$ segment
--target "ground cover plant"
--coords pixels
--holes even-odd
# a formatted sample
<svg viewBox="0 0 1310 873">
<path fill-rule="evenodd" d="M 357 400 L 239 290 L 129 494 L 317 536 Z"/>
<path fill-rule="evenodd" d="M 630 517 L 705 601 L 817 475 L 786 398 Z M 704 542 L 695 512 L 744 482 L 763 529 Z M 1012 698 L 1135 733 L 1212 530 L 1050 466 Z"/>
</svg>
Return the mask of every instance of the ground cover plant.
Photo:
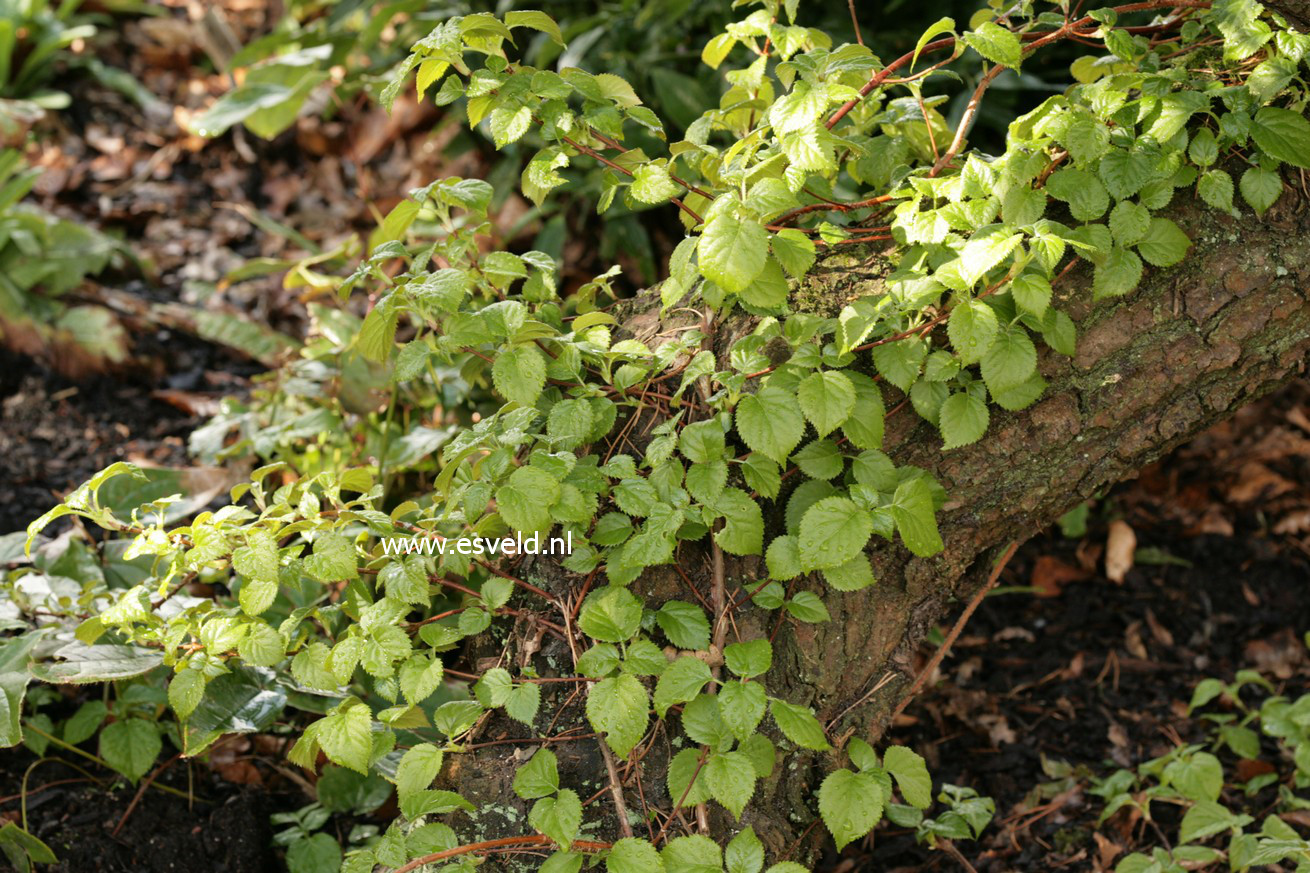
<svg viewBox="0 0 1310 873">
<path fill-rule="evenodd" d="M 315 95 L 369 93 L 385 110 L 427 99 L 516 155 L 517 190 L 547 226 L 554 197 L 593 192 L 598 213 L 663 211 L 678 235 L 657 285 L 633 296 L 618 265 L 581 278 L 562 271 L 563 245 L 505 246 L 496 220 L 499 186 L 472 175 L 431 178 L 381 213 L 369 234 L 323 248 L 266 217 L 257 222 L 306 250 L 301 257 L 251 260 L 223 283 L 279 274 L 304 295 L 305 342 L 250 326 L 192 330 L 278 365 L 191 434 L 196 456 L 243 472 L 195 500 L 172 474 L 121 461 L 104 468 L 7 542 L 0 740 L 75 752 L 147 791 L 176 759 L 210 755 L 233 733 L 280 736 L 286 760 L 316 779 L 317 801 L 275 817 L 292 870 L 470 870 L 490 857 L 505 869 L 796 872 L 868 835 L 885 819 L 931 847 L 981 837 L 996 807 L 967 786 L 935 785 L 922 755 L 882 736 L 961 633 L 957 623 L 934 661 L 917 671 L 908 659 L 955 593 L 975 609 L 1026 535 L 1299 370 L 1310 338 L 1299 187 L 1310 160 L 1299 9 L 1232 0 L 1133 3 L 1095 9 L 1025 2 L 937 20 L 903 53 L 881 57 L 865 41 L 854 4 L 850 42 L 810 25 L 802 3 L 740 3 L 698 52 L 715 85 L 707 105 L 664 119 L 624 77 L 555 61 L 572 56 L 560 22 L 538 9 L 428 11 L 400 2 L 367 19 L 363 3 L 295 10 L 285 27 L 220 66 L 249 65 L 242 82 L 187 121 L 196 140 L 243 128 L 270 140 L 305 116 Z M 1227 862 L 1233 869 L 1308 858 L 1304 839 L 1277 815 L 1260 824 L 1219 805 L 1223 771 L 1213 753 L 1183 743 L 1171 754 L 1100 783 L 1110 814 L 1131 805 L 1150 817 L 1150 795 L 1186 805 L 1180 843 L 1122 858 L 1125 872 Z M 1277 697 L 1218 731 L 1250 752 L 1255 721 L 1295 763 L 1277 810 L 1296 810 L 1308 771 L 1305 703 Z M 1009 118 L 991 151 L 969 146 L 988 101 L 1053 51 L 1074 81 Z M 0 830 L 0 845 L 19 868 L 54 858 L 22 821 Z M 378 810 L 395 790 L 395 813 L 381 829 L 322 833 L 332 810 Z M 460 549 L 516 538 L 570 543 L 566 557 Z M 46 686 L 102 685 L 103 694 L 56 718 Z M 1198 689 L 1196 708 L 1223 696 L 1242 708 L 1239 686 Z M 28 285 L 58 295 L 60 274 L 36 272 Z M 71 522 L 106 539 L 43 535 Z M 41 252 L 15 234 L 25 264 Z M 15 175 L 11 200 L 35 177 Z"/>
</svg>

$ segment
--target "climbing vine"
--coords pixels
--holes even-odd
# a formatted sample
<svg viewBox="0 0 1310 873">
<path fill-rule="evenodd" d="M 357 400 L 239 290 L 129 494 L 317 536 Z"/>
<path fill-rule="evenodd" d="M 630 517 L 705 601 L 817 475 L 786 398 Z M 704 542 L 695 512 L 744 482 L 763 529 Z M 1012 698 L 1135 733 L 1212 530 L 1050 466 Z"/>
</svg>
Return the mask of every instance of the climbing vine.
<svg viewBox="0 0 1310 873">
<path fill-rule="evenodd" d="M 927 809 L 934 799 L 924 760 L 900 745 L 877 752 L 857 736 L 832 737 L 811 709 L 772 690 L 773 637 L 738 638 L 734 614 L 749 608 L 802 624 L 828 621 L 830 600 L 876 583 L 869 551 L 898 545 L 923 558 L 943 550 L 935 516 L 948 495 L 928 473 L 882 452 L 885 420 L 910 411 L 938 427 L 945 452 L 984 438 L 993 407 L 1021 410 L 1043 395 L 1037 344 L 1071 356 L 1076 340 L 1060 282 L 1086 264 L 1096 299 L 1130 294 L 1149 270 L 1178 264 L 1192 241 L 1162 210 L 1190 192 L 1221 212 L 1268 211 L 1284 190 L 1280 167 L 1310 168 L 1303 64 L 1310 40 L 1250 0 L 1151 0 L 1081 13 L 1061 4 L 1022 2 L 983 9 L 963 28 L 943 18 L 905 56 L 889 60 L 805 26 L 798 0 L 752 0 L 744 17 L 708 42 L 701 57 L 729 86 L 676 143 L 624 79 L 575 69 L 536 69 L 519 62 L 518 46 L 530 37 L 565 42 L 551 17 L 533 10 L 449 18 L 416 43 L 379 96 L 387 105 L 410 83 L 441 106 L 457 105 L 501 147 L 532 142 L 520 189 L 539 204 L 581 167 L 603 173 L 602 213 L 620 197 L 632 208 L 677 208 L 686 231 L 657 290 L 650 330 L 634 330 L 607 274 L 565 292 L 551 255 L 486 249 L 493 186 L 482 180 L 446 178 L 414 191 L 387 215 L 339 296 L 368 295 L 370 309 L 337 350 L 381 369 L 392 398 L 410 391 L 465 410 L 462 426 L 396 463 L 387 426 L 370 436 L 374 464 L 298 471 L 283 460 L 258 468 L 223 507 L 176 527 L 163 499 L 122 516 L 99 501 L 105 483 L 140 471 L 116 464 L 32 525 L 29 540 L 58 516 L 74 514 L 131 537 L 126 556 L 148 568 L 128 590 L 87 589 L 67 613 L 86 615 L 64 646 L 33 670 L 51 682 L 125 678 L 165 664 L 183 752 L 198 755 L 216 738 L 213 687 L 249 667 L 278 671 L 323 715 L 299 733 L 290 760 L 312 770 L 320 760 L 394 781 L 402 815 L 377 843 L 347 856 L 345 870 L 472 869 L 474 857 L 527 848 L 553 851 L 542 870 L 579 871 L 586 855 L 603 855 L 610 872 L 765 869 L 764 845 L 749 826 L 721 845 L 680 813 L 716 803 L 738 821 L 781 756 L 822 753 L 830 764 L 813 804 L 839 848 L 871 831 L 890 809 Z M 513 790 L 531 805 L 524 834 L 474 843 L 439 817 L 476 808 L 456 792 L 431 787 L 495 710 L 540 738 L 513 776 Z M 542 688 L 556 682 L 576 686 L 608 767 L 619 832 L 613 841 L 593 840 L 582 795 L 561 776 Z M 1057 42 L 1095 48 L 1071 65 L 1075 84 L 1013 121 L 1001 156 L 968 149 L 968 136 L 989 88 Z M 444 654 L 526 614 L 568 647 L 572 664 L 502 658 L 468 677 L 448 671 Z M 635 816 L 614 776 L 616 760 L 640 762 L 658 724 L 679 740 L 665 778 L 670 810 Z M 820 256 L 884 250 L 886 274 L 863 294 L 830 304 L 806 299 L 806 277 Z M 502 555 L 454 548 L 460 540 L 567 539 L 566 584 L 522 577 Z M 632 583 L 695 548 L 708 553 L 710 572 L 664 603 L 645 603 Z M 940 85 L 965 70 L 975 86 L 957 125 L 942 115 Z M 764 576 L 728 583 L 724 556 L 763 556 Z M 195 580 L 225 586 L 235 601 L 189 596 Z M 467 679 L 469 694 L 430 706 L 450 678 Z M 407 467 L 428 477 L 421 491 L 395 493 Z M 782 506 L 783 529 L 766 530 L 764 505 Z M 815 573 L 828 593 L 822 597 L 796 584 Z M 804 869 L 775 857 L 771 873 Z"/>
</svg>

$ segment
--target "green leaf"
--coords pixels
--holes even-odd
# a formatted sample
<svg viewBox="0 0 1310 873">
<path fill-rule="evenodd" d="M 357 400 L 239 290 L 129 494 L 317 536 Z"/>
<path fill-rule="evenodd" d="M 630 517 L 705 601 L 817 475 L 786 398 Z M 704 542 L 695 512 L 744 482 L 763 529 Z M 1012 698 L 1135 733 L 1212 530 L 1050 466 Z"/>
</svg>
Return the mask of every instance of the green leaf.
<svg viewBox="0 0 1310 873">
<path fill-rule="evenodd" d="M 356 698 L 349 698 L 332 713 L 315 723 L 316 731 L 315 738 L 326 756 L 333 762 L 367 776 L 373 746 L 371 725 L 373 713 L 366 704 Z"/>
<path fill-rule="evenodd" d="M 274 628 L 262 623 L 253 623 L 248 626 L 248 630 L 237 646 L 238 653 L 243 660 L 252 665 L 270 667 L 278 665 L 285 656 L 286 642 Z"/>
<path fill-rule="evenodd" d="M 791 704 L 776 698 L 771 698 L 769 704 L 770 711 L 779 729 L 786 738 L 799 747 L 820 751 L 825 751 L 831 748 L 822 727 L 813 713 L 808 707 Z"/>
<path fill-rule="evenodd" d="M 637 678 L 626 674 L 621 674 L 593 684 L 588 695 L 586 711 L 589 720 L 595 730 L 606 735 L 605 738 L 612 751 L 624 758 L 644 735 L 649 719 L 649 699 L 645 689 Z"/>
<path fill-rule="evenodd" d="M 723 854 L 718 845 L 708 837 L 698 834 L 678 837 L 669 841 L 661 851 L 661 857 L 665 866 L 666 873 L 723 873 Z"/>
<path fill-rule="evenodd" d="M 1069 126 L 1063 137 L 1063 144 L 1079 166 L 1086 166 L 1097 160 L 1107 152 L 1110 146 L 1110 132 L 1108 127 L 1099 120 L 1089 115 L 1082 115 L 1075 119 Z"/>
<path fill-rule="evenodd" d="M 932 41 L 934 37 L 944 33 L 954 33 L 955 21 L 949 17 L 943 17 L 933 24 L 922 34 L 917 42 L 911 59 L 910 70 L 912 70 L 920 54 L 928 43 Z"/>
<path fill-rule="evenodd" d="M 399 666 L 398 675 L 400 687 L 407 701 L 415 706 L 426 701 L 440 686 L 444 671 L 444 665 L 439 657 L 429 658 L 417 656 L 411 658 Z"/>
<path fill-rule="evenodd" d="M 944 547 L 936 523 L 935 510 L 931 489 L 923 477 L 916 477 L 901 483 L 896 490 L 889 508 L 900 536 L 912 553 L 921 557 L 928 557 L 942 551 Z"/>
<path fill-rule="evenodd" d="M 283 686 L 274 680 L 271 671 L 237 666 L 231 671 L 210 681 L 202 699 L 187 721 L 184 737 L 185 752 L 189 757 L 199 754 L 222 735 L 230 733 L 250 733 L 267 730 L 281 714 L 287 699 Z M 331 688 L 336 689 L 338 683 L 333 679 Z"/>
<path fill-rule="evenodd" d="M 657 623 L 671 642 L 680 649 L 689 650 L 701 650 L 708 649 L 710 641 L 710 627 L 708 619 L 701 608 L 693 604 L 675 600 L 666 602 L 655 615 Z"/>
<path fill-rule="evenodd" d="M 800 522 L 798 544 L 801 563 L 806 569 L 821 569 L 840 566 L 861 553 L 873 531 L 873 520 L 868 512 L 847 498 L 832 496 L 818 501 L 806 511 Z"/>
<path fill-rule="evenodd" d="M 822 623 L 832 620 L 827 607 L 817 595 L 808 591 L 801 591 L 785 602 L 784 607 L 790 616 L 800 621 L 808 623 Z M 857 556 L 856 561 L 861 560 Z"/>
<path fill-rule="evenodd" d="M 538 399 L 546 381 L 546 363 L 541 352 L 532 344 L 523 344 L 509 349 L 498 355 L 493 365 L 492 376 L 496 391 L 508 400 L 524 407 L 532 407 Z"/>
<path fill-rule="evenodd" d="M 1018 246 L 1023 236 L 1002 225 L 994 225 L 979 230 L 972 235 L 961 251 L 959 273 L 966 285 L 971 287 L 1010 257 Z"/>
<path fill-rule="evenodd" d="M 698 245 L 699 267 L 701 274 L 727 291 L 738 293 L 744 290 L 763 270 L 768 257 L 768 235 L 762 226 L 752 221 L 742 221 L 726 209 L 717 215 L 706 224 Z"/>
<path fill-rule="evenodd" d="M 616 841 L 606 858 L 606 868 L 609 873 L 665 873 L 665 866 L 657 850 L 648 841 L 634 838 L 626 838 Z"/>
<path fill-rule="evenodd" d="M 1137 248 L 1143 259 L 1156 266 L 1171 266 L 1183 260 L 1192 242 L 1183 231 L 1170 219 L 1157 217 L 1152 219 L 1147 233 Z"/>
<path fill-rule="evenodd" d="M 1141 281 L 1143 270 L 1141 259 L 1129 249 L 1115 246 L 1103 261 L 1095 267 L 1093 283 L 1093 295 L 1095 299 L 1125 295 L 1135 289 Z M 1146 246 L 1149 240 L 1144 240 L 1141 246 Z M 1139 251 L 1144 250 L 1139 245 Z"/>
<path fill-rule="evenodd" d="M 688 702 L 696 698 L 704 687 L 712 678 L 711 672 L 705 662 L 696 657 L 683 655 L 672 662 L 658 678 L 654 695 L 654 708 L 659 717 L 663 718 L 671 706 Z"/>
<path fill-rule="evenodd" d="M 535 799 L 555 793 L 559 788 L 559 780 L 557 758 L 553 752 L 544 747 L 535 752 L 528 762 L 518 769 L 513 780 L 513 789 L 521 799 Z"/>
<path fill-rule="evenodd" d="M 1258 110 L 1252 121 L 1251 135 L 1261 150 L 1271 157 L 1297 167 L 1310 169 L 1310 123 L 1301 114 L 1282 108 L 1267 106 Z"/>
<path fill-rule="evenodd" d="M 973 31 L 968 31 L 963 34 L 964 42 L 988 60 L 1018 70 L 1022 60 L 1022 48 L 1018 36 L 993 22 L 986 22 Z"/>
<path fill-rule="evenodd" d="M 953 394 L 943 403 L 938 415 L 938 423 L 943 439 L 943 448 L 947 450 L 967 445 L 975 442 L 983 436 L 989 424 L 989 412 L 986 404 L 971 392 L 964 391 Z"/>
<path fill-rule="evenodd" d="M 999 327 L 994 310 L 984 302 L 976 299 L 959 301 L 952 310 L 948 320 L 948 336 L 953 348 L 964 365 L 978 363 L 991 345 L 998 331 Z"/>
<path fill-rule="evenodd" d="M 510 104 L 497 107 L 490 114 L 489 120 L 490 128 L 496 148 L 500 149 L 520 139 L 528 131 L 532 121 L 532 113 L 530 107 Z"/>
<path fill-rule="evenodd" d="M 398 317 L 394 299 L 389 296 L 379 301 L 368 313 L 360 329 L 357 340 L 360 352 L 370 360 L 378 362 L 386 361 L 394 348 Z M 402 205 L 406 203 L 418 206 L 411 201 L 403 201 Z"/>
<path fill-rule="evenodd" d="M 884 753 L 883 766 L 895 779 L 901 794 L 905 801 L 918 809 L 926 809 L 931 805 L 932 799 L 931 791 L 932 782 L 923 758 L 906 747 L 892 745 Z"/>
<path fill-rule="evenodd" d="M 927 344 L 919 338 L 905 338 L 877 346 L 871 351 L 877 371 L 890 383 L 903 391 L 908 392 L 918 376 L 924 360 L 928 352 Z"/>
<path fill-rule="evenodd" d="M 345 536 L 334 531 L 328 531 L 319 534 L 314 542 L 313 554 L 303 560 L 304 569 L 313 577 L 323 582 L 330 582 L 354 579 L 358 577 L 357 560 L 353 541 Z"/>
<path fill-rule="evenodd" d="M 186 668 L 175 674 L 168 687 L 169 704 L 179 718 L 185 720 L 195 710 L 203 696 L 206 684 L 204 674 L 196 669 Z"/>
<path fill-rule="evenodd" d="M 654 163 L 645 163 L 636 168 L 630 190 L 633 197 L 642 203 L 655 204 L 666 202 L 680 193 L 680 188 L 671 178 L 666 166 Z"/>
<path fill-rule="evenodd" d="M 1155 159 L 1151 154 L 1141 151 L 1115 149 L 1103 156 L 1099 165 L 1099 175 L 1109 193 L 1117 200 L 1122 200 L 1135 194 L 1156 174 Z"/>
<path fill-rule="evenodd" d="M 549 528 L 552 522 L 550 507 L 558 500 L 561 490 L 559 481 L 536 466 L 521 466 L 516 468 L 506 481 L 495 493 L 497 505 L 502 519 L 513 528 L 525 534 Z"/>
<path fill-rule="evenodd" d="M 1212 207 L 1227 212 L 1233 212 L 1233 206 L 1234 184 L 1231 177 L 1226 171 L 1218 169 L 1212 169 L 1205 172 L 1201 177 L 1198 183 L 1198 193 L 1205 202 Z"/>
<path fill-rule="evenodd" d="M 1026 330 L 1018 325 L 1008 325 L 1001 329 L 981 361 L 981 371 L 988 388 L 994 392 L 1013 387 L 1026 381 L 1035 372 L 1037 356 L 1035 347 Z"/>
<path fill-rule="evenodd" d="M 588 636 L 600 641 L 613 643 L 626 642 L 636 633 L 640 625 L 642 613 L 642 601 L 628 590 L 618 586 L 610 585 L 595 592 L 587 598 L 579 615 L 579 626 Z"/>
<path fill-rule="evenodd" d="M 723 459 L 726 453 L 723 429 L 716 420 L 709 420 L 688 425 L 683 428 L 679 436 L 679 448 L 683 455 L 689 460 L 695 463 L 711 463 Z"/>
<path fill-rule="evenodd" d="M 1139 242 L 1147 233 L 1151 218 L 1150 212 L 1146 208 L 1135 202 L 1126 200 L 1118 203 L 1110 213 L 1108 225 L 1115 241 L 1120 246 L 1131 246 Z"/>
<path fill-rule="evenodd" d="M 1032 273 L 1025 273 L 1015 278 L 1011 286 L 1011 292 L 1015 302 L 1020 309 L 1033 315 L 1040 317 L 1044 316 L 1049 307 L 1053 292 L 1049 281 L 1043 276 Z"/>
<path fill-rule="evenodd" d="M 754 766 L 749 758 L 740 751 L 728 752 L 715 752 L 706 762 L 704 776 L 712 798 L 729 810 L 737 820 L 754 793 L 757 777 Z"/>
<path fill-rule="evenodd" d="M 583 812 L 581 802 L 576 793 L 570 789 L 563 789 L 554 797 L 544 797 L 535 803 L 529 813 L 529 822 L 533 827 L 553 840 L 563 849 L 568 849 L 576 838 L 581 827 Z"/>
<path fill-rule="evenodd" d="M 510 28 L 524 27 L 545 33 L 556 43 L 562 47 L 566 44 L 558 25 L 550 16 L 543 12 L 536 10 L 523 10 L 521 11 L 509 11 L 504 14 L 504 24 Z"/>
<path fill-rule="evenodd" d="M 798 387 L 797 397 L 805 417 L 814 425 L 819 436 L 823 437 L 843 424 L 854 409 L 856 398 L 855 388 L 843 372 L 830 370 L 813 373 L 802 381 Z"/>
<path fill-rule="evenodd" d="M 785 390 L 766 384 L 758 393 L 742 397 L 736 408 L 735 415 L 737 429 L 746 445 L 780 463 L 785 463 L 790 453 L 800 441 L 804 432 L 804 422 L 795 396 Z"/>
<path fill-rule="evenodd" d="M 776 260 L 793 278 L 800 279 L 809 272 L 816 259 L 816 247 L 814 241 L 801 231 L 793 228 L 784 228 L 776 233 L 771 239 L 770 248 Z"/>
<path fill-rule="evenodd" d="M 767 701 L 764 686 L 757 682 L 729 682 L 724 684 L 719 693 L 720 710 L 722 719 L 739 741 L 743 741 L 753 733 L 763 718 Z"/>
<path fill-rule="evenodd" d="M 825 579 L 832 588 L 839 591 L 850 592 L 861 590 L 875 583 L 871 564 L 867 556 L 861 553 L 838 567 L 822 569 L 822 573 Z"/>
<path fill-rule="evenodd" d="M 886 411 L 881 392 L 875 382 L 867 376 L 857 373 L 847 373 L 856 393 L 855 409 L 842 425 L 843 433 L 851 444 L 863 449 L 881 449 L 884 433 Z"/>
<path fill-rule="evenodd" d="M 713 505 L 714 510 L 722 514 L 725 522 L 723 528 L 714 535 L 715 542 L 725 551 L 735 555 L 757 555 L 763 551 L 763 518 L 760 505 L 745 492 L 731 487 L 720 494 Z"/>
<path fill-rule="evenodd" d="M 1186 812 L 1180 825 L 1179 839 L 1181 843 L 1187 843 L 1212 837 L 1232 828 L 1241 828 L 1244 819 L 1249 822 L 1250 816 L 1237 816 L 1219 803 L 1208 800 L 1202 800 L 1194 805 Z"/>
<path fill-rule="evenodd" d="M 758 873 L 763 867 L 765 854 L 763 845 L 750 825 L 748 826 L 729 842 L 724 851 L 724 858 L 726 866 L 726 873 Z"/>
<path fill-rule="evenodd" d="M 288 873 L 332 873 L 339 870 L 342 862 L 342 850 L 334 837 L 326 833 L 320 833 L 298 839 L 287 848 L 286 861 Z"/>
<path fill-rule="evenodd" d="M 710 799 L 708 789 L 703 778 L 703 767 L 700 762 L 700 750 L 693 748 L 686 748 L 677 753 L 670 763 L 666 780 L 670 796 L 676 804 L 680 801 L 682 807 L 694 806 Z"/>
<path fill-rule="evenodd" d="M 109 724 L 100 732 L 99 753 L 106 763 L 134 783 L 148 772 L 163 748 L 159 728 L 152 722 L 137 718 L 129 718 Z"/>
<path fill-rule="evenodd" d="M 33 662 L 29 667 L 31 674 L 41 681 L 54 684 L 84 684 L 125 679 L 144 674 L 162 663 L 164 657 L 160 652 L 134 646 L 102 644 L 88 646 L 80 643 L 70 643 L 54 652 L 53 657 L 59 659 Z"/>
<path fill-rule="evenodd" d="M 1283 190 L 1282 178 L 1276 170 L 1267 170 L 1258 166 L 1252 166 L 1244 172 L 1239 183 L 1241 194 L 1248 204 L 1261 216 L 1279 199 Z"/>
<path fill-rule="evenodd" d="M 505 712 L 512 719 L 530 727 L 533 725 L 540 706 L 541 696 L 540 684 L 532 683 L 520 683 L 514 687 L 504 703 Z"/>
<path fill-rule="evenodd" d="M 826 777 L 819 790 L 819 807 L 822 819 L 834 838 L 838 851 L 854 840 L 870 832 L 882 816 L 883 800 L 882 789 L 872 774 L 841 769 L 831 773 Z"/>
<path fill-rule="evenodd" d="M 100 728 L 108 714 L 108 710 L 104 702 L 99 700 L 90 700 L 80 706 L 77 711 L 64 724 L 62 730 L 62 738 L 66 743 L 79 744 L 94 735 Z"/>
<path fill-rule="evenodd" d="M 768 639 L 753 639 L 747 641 L 729 644 L 724 649 L 725 662 L 733 673 L 744 678 L 751 678 L 768 672 L 772 663 L 772 646 Z"/>
<path fill-rule="evenodd" d="M 1093 173 L 1077 168 L 1065 168 L 1055 172 L 1048 178 L 1045 189 L 1052 197 L 1067 203 L 1074 218 L 1079 221 L 1091 221 L 1100 217 L 1109 206 L 1109 196 L 1103 183 Z"/>
<path fill-rule="evenodd" d="M 444 756 L 442 751 L 431 743 L 421 743 L 412 747 L 405 752 L 397 766 L 395 780 L 398 799 L 403 804 L 412 796 L 431 787 L 441 768 Z"/>
</svg>

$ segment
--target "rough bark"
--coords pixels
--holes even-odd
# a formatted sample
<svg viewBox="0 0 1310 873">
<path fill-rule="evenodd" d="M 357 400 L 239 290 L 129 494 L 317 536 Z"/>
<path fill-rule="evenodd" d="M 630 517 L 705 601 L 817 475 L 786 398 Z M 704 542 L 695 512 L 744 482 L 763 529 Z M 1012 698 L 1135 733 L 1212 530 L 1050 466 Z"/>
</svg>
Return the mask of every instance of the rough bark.
<svg viewBox="0 0 1310 873">
<path fill-rule="evenodd" d="M 992 425 L 981 443 L 944 453 L 935 431 L 907 410 L 888 421 L 887 449 L 896 460 L 931 470 L 951 497 L 940 518 L 945 551 L 932 559 L 915 559 L 900 547 L 879 547 L 872 553 L 880 583 L 858 594 L 828 593 L 817 577 L 801 582 L 824 597 L 833 617 L 827 625 L 785 623 L 775 642 L 774 668 L 766 680 L 771 693 L 814 708 L 834 739 L 854 732 L 875 743 L 884 735 L 890 715 L 913 679 L 912 655 L 927 631 L 945 615 L 954 598 L 967 598 L 998 550 L 1047 526 L 1073 505 L 1152 462 L 1176 446 L 1302 372 L 1310 347 L 1310 220 L 1301 193 L 1290 189 L 1262 220 L 1245 211 L 1239 219 L 1184 202 L 1171 214 L 1195 242 L 1184 264 L 1165 270 L 1149 268 L 1140 289 L 1117 301 L 1090 302 L 1090 269 L 1081 263 L 1057 287 L 1057 303 L 1079 323 L 1078 351 L 1072 360 L 1046 351 L 1038 366 L 1051 387 L 1037 404 L 1019 413 L 992 412 Z M 742 821 L 754 826 L 774 859 L 792 850 L 797 861 L 812 856 L 825 831 L 809 827 L 817 814 L 815 792 L 827 769 L 841 759 L 806 753 L 780 756 L 772 777 L 762 782 Z M 513 746 L 495 746 L 464 757 L 453 779 L 473 802 L 493 805 L 480 816 L 478 839 L 524 829 L 526 806 L 514 800 L 508 781 L 530 748 L 512 759 Z M 839 307 L 851 295 L 875 290 L 886 263 L 877 251 L 835 254 L 820 263 L 799 294 L 798 305 Z M 677 750 L 660 729 L 641 767 L 625 770 L 627 808 L 668 810 L 673 804 L 664 786 L 663 762 Z M 557 744 L 564 782 L 574 782 L 583 798 L 608 784 L 594 740 Z M 671 597 L 687 598 L 686 582 L 667 569 L 648 572 L 633 588 L 654 604 Z M 749 607 L 734 615 L 741 638 L 770 634 L 775 616 Z M 709 589 L 709 557 L 684 550 L 681 568 L 704 593 Z M 728 565 L 729 591 L 761 577 L 762 561 L 747 558 Z M 589 838 L 612 839 L 617 833 L 607 792 L 589 808 L 588 818 L 607 816 Z M 540 670 L 568 664 L 568 648 L 547 638 L 535 658 Z M 580 693 L 553 728 L 585 725 Z M 737 829 L 726 813 L 710 804 L 714 836 L 726 837 Z M 550 686 L 542 707 L 548 715 L 567 700 L 572 689 Z M 538 566 L 539 582 L 564 592 L 573 581 Z M 488 728 L 487 737 L 528 735 L 503 721 Z M 780 501 L 766 517 L 770 537 L 782 529 Z M 638 333 L 650 330 L 648 313 L 627 322 Z M 715 345 L 722 352 L 730 337 L 720 336 Z"/>
<path fill-rule="evenodd" d="M 1301 31 L 1310 30 L 1310 0 L 1275 0 L 1266 4 L 1269 8 L 1283 16 L 1291 27 Z"/>
</svg>

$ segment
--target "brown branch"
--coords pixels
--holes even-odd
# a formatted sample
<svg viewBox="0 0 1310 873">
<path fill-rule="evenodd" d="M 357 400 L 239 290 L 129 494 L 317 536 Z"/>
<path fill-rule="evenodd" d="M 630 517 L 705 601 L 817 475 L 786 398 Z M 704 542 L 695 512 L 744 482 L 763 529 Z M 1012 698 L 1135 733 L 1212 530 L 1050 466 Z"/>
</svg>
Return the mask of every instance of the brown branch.
<svg viewBox="0 0 1310 873">
<path fill-rule="evenodd" d="M 987 593 L 996 585 L 1003 571 L 1017 550 L 1020 542 L 1016 541 L 1011 543 L 993 568 L 986 582 L 974 596 L 930 661 L 919 674 L 891 715 L 889 723 L 894 722 L 938 667 Z"/>
<path fill-rule="evenodd" d="M 495 852 L 511 847 L 515 848 L 535 846 L 548 847 L 557 844 L 551 838 L 543 835 L 525 835 L 527 836 L 509 837 L 470 844 L 419 857 L 396 869 L 393 873 L 410 873 L 428 864 L 468 854 Z M 570 847 L 584 852 L 596 853 L 612 849 L 612 843 L 579 840 L 573 840 Z"/>
</svg>

